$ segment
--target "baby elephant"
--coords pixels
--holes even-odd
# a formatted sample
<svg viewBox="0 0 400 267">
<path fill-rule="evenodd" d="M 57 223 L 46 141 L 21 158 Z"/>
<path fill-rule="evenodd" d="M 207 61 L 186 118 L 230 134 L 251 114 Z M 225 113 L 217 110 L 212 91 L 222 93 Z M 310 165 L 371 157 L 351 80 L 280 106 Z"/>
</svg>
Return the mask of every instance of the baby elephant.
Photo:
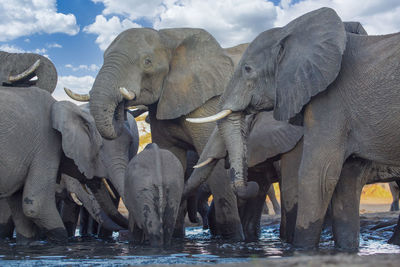
<svg viewBox="0 0 400 267">
<path fill-rule="evenodd" d="M 160 247 L 170 244 L 183 190 L 184 182 L 184 175 L 182 166 L 180 162 L 172 153 L 167 150 L 161 149 L 155 144 L 148 144 L 145 149 L 130 161 L 125 178 L 125 192 L 126 206 L 129 212 L 129 229 L 131 233 L 132 241 L 137 244 L 142 244 L 148 241 L 151 246 L 156 246 Z"/>
</svg>

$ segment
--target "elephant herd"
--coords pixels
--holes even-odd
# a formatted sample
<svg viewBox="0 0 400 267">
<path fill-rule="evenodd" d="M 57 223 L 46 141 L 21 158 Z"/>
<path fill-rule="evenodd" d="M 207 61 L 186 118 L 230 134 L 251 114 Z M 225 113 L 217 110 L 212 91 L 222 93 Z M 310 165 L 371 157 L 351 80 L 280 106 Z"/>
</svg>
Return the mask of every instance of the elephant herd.
<svg viewBox="0 0 400 267">
<path fill-rule="evenodd" d="M 214 236 L 233 241 L 253 241 L 259 239 L 261 215 L 271 183 L 280 182 L 281 214 L 280 236 L 282 240 L 301 248 L 317 247 L 325 218 L 331 218 L 335 247 L 353 250 L 359 247 L 359 204 L 362 187 L 368 183 L 400 181 L 400 121 L 395 118 L 400 116 L 400 34 L 369 36 L 359 22 L 342 22 L 333 9 L 321 8 L 296 18 L 284 27 L 270 29 L 260 34 L 251 43 L 223 49 L 213 36 L 201 29 L 181 28 L 157 30 L 146 28 L 129 29 L 118 35 L 105 51 L 104 60 L 89 94 L 81 95 L 66 89 L 67 94 L 76 100 L 90 102 L 79 106 L 67 101 L 57 101 L 50 95 L 56 87 L 57 71 L 47 58 L 33 54 L 12 54 L 0 51 L 0 119 L 0 144 L 4 151 L 0 155 L 0 238 L 11 237 L 15 227 L 17 243 L 29 244 L 43 238 L 63 243 L 73 236 L 80 217 L 81 234 L 92 233 L 109 237 L 112 232 L 127 229 L 132 242 L 139 244 L 148 243 L 153 246 L 166 246 L 174 238 L 184 237 L 185 215 L 193 222 L 198 221 L 197 212 L 201 214 L 204 227 Z M 134 117 L 147 111 L 153 142 L 138 154 L 139 136 Z M 390 241 L 400 246 L 400 220 Z M 117 210 L 121 198 L 129 213 L 128 219 Z M 213 200 L 209 208 L 207 200 L 212 193 Z"/>
</svg>

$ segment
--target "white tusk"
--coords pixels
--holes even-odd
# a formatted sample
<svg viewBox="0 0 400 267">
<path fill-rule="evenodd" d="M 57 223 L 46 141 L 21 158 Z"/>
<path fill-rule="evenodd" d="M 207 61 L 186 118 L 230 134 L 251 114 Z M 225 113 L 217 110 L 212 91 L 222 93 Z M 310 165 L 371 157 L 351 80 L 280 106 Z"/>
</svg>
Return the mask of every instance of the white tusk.
<svg viewBox="0 0 400 267">
<path fill-rule="evenodd" d="M 224 110 L 214 115 L 208 117 L 198 118 L 189 118 L 185 119 L 189 122 L 194 123 L 200 123 L 213 122 L 221 119 L 227 116 L 232 113 L 232 110 Z"/>
<path fill-rule="evenodd" d="M 40 59 L 38 59 L 33 65 L 23 72 L 17 75 L 10 75 L 8 80 L 10 81 L 8 82 L 15 82 L 20 80 L 30 75 L 31 74 L 39 67 L 40 63 Z"/>
<path fill-rule="evenodd" d="M 211 158 L 207 158 L 206 160 L 200 163 L 195 165 L 196 166 L 193 166 L 194 169 L 199 168 L 200 168 L 207 165 L 213 161 L 215 159 Z"/>
<path fill-rule="evenodd" d="M 105 178 L 102 178 L 102 182 L 103 182 L 106 188 L 110 194 L 114 199 L 117 199 L 114 193 L 108 183 Z"/>
<path fill-rule="evenodd" d="M 131 92 L 130 92 L 124 87 L 120 87 L 119 90 L 122 95 L 124 98 L 124 99 L 128 100 L 132 100 L 135 99 L 135 93 Z"/>
<path fill-rule="evenodd" d="M 75 93 L 69 89 L 65 87 L 64 88 L 65 93 L 71 98 L 71 99 L 82 102 L 88 102 L 90 99 L 90 95 L 88 94 L 79 94 Z"/>
<path fill-rule="evenodd" d="M 70 195 L 73 200 L 77 205 L 82 206 L 83 204 L 78 198 L 76 194 L 72 192 L 71 191 Z"/>
</svg>

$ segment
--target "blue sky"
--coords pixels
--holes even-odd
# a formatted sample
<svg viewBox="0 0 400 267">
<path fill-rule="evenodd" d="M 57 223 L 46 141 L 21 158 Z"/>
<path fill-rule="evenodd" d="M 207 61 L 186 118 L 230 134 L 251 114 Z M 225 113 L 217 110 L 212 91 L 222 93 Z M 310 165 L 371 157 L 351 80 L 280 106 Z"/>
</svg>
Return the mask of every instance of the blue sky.
<svg viewBox="0 0 400 267">
<path fill-rule="evenodd" d="M 110 42 L 123 30 L 133 27 L 151 27 L 157 29 L 175 27 L 193 27 L 204 28 L 214 35 L 224 48 L 251 41 L 261 32 L 270 28 L 284 25 L 294 18 L 309 11 L 325 6 L 334 8 L 343 20 L 360 21 L 370 34 L 383 34 L 400 31 L 400 0 L 364 0 L 362 6 L 358 0 L 248 0 L 84 0 L 0 0 L 0 32 L 0 50 L 11 52 L 33 52 L 48 56 L 54 63 L 60 77 L 54 96 L 58 99 L 67 99 L 61 87 L 67 86 L 79 92 L 88 92 L 103 61 L 103 52 Z"/>
</svg>

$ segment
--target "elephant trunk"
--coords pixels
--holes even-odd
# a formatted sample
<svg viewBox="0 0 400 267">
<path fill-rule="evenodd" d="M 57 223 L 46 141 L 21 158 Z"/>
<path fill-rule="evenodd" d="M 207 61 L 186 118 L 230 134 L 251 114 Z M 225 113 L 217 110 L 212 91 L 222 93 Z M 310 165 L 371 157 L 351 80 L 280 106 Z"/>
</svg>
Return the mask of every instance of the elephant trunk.
<svg viewBox="0 0 400 267">
<path fill-rule="evenodd" d="M 231 166 L 230 170 L 230 174 L 233 184 L 234 189 L 239 198 L 246 199 L 255 196 L 258 192 L 258 184 L 254 182 L 247 182 L 247 155 L 246 132 L 246 127 L 244 112 L 234 112 L 224 119 L 218 121 L 218 127 L 227 148 Z"/>
<path fill-rule="evenodd" d="M 26 58 L 22 56 L 20 58 L 27 61 L 27 66 L 31 66 L 36 60 L 40 59 L 40 64 L 38 68 L 36 69 L 35 74 L 37 76 L 37 80 L 35 84 L 34 85 L 47 91 L 50 93 L 53 93 L 56 87 L 58 77 L 56 69 L 54 65 L 48 58 L 34 54 L 27 54 Z"/>
<path fill-rule="evenodd" d="M 119 79 L 119 75 L 116 75 L 118 72 L 115 67 L 108 67 L 108 65 L 103 65 L 103 66 L 96 78 L 93 86 L 90 92 L 90 111 L 95 120 L 96 126 L 102 136 L 107 139 L 114 139 L 120 135 L 124 122 L 124 109 L 123 98 L 116 83 Z"/>
<path fill-rule="evenodd" d="M 104 211 L 111 219 L 111 220 L 115 222 L 126 229 L 128 228 L 128 219 L 123 216 L 114 205 L 114 204 L 105 186 L 101 181 L 101 180 L 97 178 L 93 178 L 90 182 L 86 183 L 91 190 L 101 207 Z"/>
</svg>

